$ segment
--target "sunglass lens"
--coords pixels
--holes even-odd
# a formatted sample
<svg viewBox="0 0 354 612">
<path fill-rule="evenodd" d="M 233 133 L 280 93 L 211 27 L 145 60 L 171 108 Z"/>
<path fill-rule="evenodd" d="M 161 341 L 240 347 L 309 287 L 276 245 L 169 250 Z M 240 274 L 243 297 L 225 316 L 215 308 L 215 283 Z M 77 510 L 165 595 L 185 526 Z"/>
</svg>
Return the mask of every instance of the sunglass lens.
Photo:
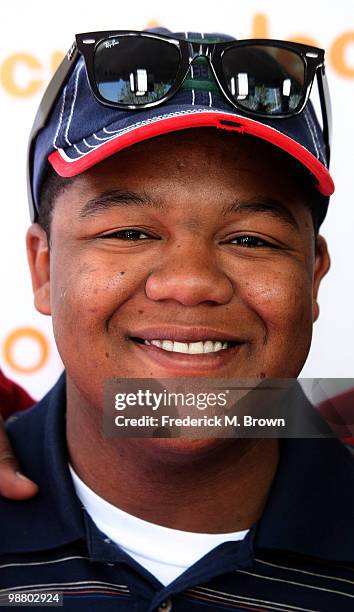
<svg viewBox="0 0 354 612">
<path fill-rule="evenodd" d="M 281 47 L 254 44 L 230 48 L 225 51 L 222 60 L 223 75 L 231 96 L 240 107 L 246 110 L 273 116 L 290 114 L 297 110 L 301 105 L 304 99 L 305 66 L 302 57 L 295 52 Z"/>
<path fill-rule="evenodd" d="M 131 35 L 121 35 L 102 40 L 95 51 L 94 66 L 96 83 L 100 94 L 106 101 L 126 105 L 140 105 L 154 102 L 163 98 L 170 90 L 176 77 L 180 62 L 180 53 L 178 47 L 166 41 L 145 36 Z"/>
</svg>

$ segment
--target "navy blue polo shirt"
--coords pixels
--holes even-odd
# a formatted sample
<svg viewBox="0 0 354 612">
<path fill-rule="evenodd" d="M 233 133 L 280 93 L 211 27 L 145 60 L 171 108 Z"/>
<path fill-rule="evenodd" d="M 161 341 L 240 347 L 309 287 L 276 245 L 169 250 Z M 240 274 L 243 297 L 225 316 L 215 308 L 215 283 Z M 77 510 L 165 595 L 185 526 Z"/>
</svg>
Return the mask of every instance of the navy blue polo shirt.
<svg viewBox="0 0 354 612">
<path fill-rule="evenodd" d="M 288 439 L 281 442 L 280 461 L 262 517 L 251 529 L 243 541 L 222 543 L 166 587 L 97 529 L 76 496 L 69 471 L 65 432 L 65 414 L 66 400 L 64 374 L 56 385 L 42 401 L 9 424 L 8 431 L 24 472 L 39 484 L 40 490 L 35 498 L 20 503 L 0 498 L 0 601 L 5 601 L 8 593 L 32 592 L 63 592 L 64 610 L 138 612 L 188 612 L 242 610 L 287 612 L 292 611 L 348 612 L 354 610 L 354 472 L 353 459 L 345 447 L 335 439 Z"/>
</svg>

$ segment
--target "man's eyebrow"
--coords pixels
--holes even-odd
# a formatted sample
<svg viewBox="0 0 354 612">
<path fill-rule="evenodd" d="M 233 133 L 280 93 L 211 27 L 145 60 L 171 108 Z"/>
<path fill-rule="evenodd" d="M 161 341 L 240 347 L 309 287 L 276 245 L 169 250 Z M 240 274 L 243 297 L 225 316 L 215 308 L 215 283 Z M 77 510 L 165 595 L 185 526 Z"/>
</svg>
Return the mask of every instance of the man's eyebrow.
<svg viewBox="0 0 354 612">
<path fill-rule="evenodd" d="M 112 208 L 119 207 L 136 206 L 145 207 L 149 207 L 157 209 L 161 209 L 162 205 L 149 197 L 144 193 L 136 193 L 132 191 L 124 190 L 114 190 L 105 192 L 94 198 L 87 201 L 79 213 L 79 218 L 85 218 L 97 215 Z"/>
<path fill-rule="evenodd" d="M 269 198 L 259 198 L 245 201 L 237 200 L 224 207 L 222 213 L 223 216 L 234 213 L 259 213 L 272 216 L 295 229 L 299 230 L 299 226 L 297 221 L 292 212 L 281 202 L 275 199 Z"/>
<path fill-rule="evenodd" d="M 98 196 L 87 201 L 79 213 L 79 218 L 85 218 L 98 215 L 112 208 L 132 206 L 146 207 L 163 210 L 163 205 L 150 197 L 144 192 L 138 193 L 128 190 L 118 190 L 104 192 Z M 293 214 L 286 206 L 276 199 L 268 198 L 259 198 L 250 200 L 236 200 L 222 209 L 222 217 L 234 213 L 242 214 L 259 213 L 273 216 L 283 222 L 295 229 L 299 230 L 298 224 Z"/>
</svg>

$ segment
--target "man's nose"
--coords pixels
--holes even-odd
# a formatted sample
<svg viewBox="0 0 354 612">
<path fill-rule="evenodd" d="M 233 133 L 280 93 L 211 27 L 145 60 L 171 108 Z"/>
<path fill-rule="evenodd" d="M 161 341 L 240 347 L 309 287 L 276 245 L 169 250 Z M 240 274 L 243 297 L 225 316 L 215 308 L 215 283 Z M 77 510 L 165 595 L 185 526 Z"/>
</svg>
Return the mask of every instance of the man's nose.
<svg viewBox="0 0 354 612">
<path fill-rule="evenodd" d="M 231 299 L 234 291 L 232 281 L 223 269 L 211 245 L 199 245 L 197 236 L 188 241 L 178 243 L 172 248 L 165 252 L 157 267 L 148 276 L 145 290 L 148 298 L 156 301 L 165 300 L 174 300 L 186 306 L 194 306 L 202 303 L 227 304 Z"/>
</svg>

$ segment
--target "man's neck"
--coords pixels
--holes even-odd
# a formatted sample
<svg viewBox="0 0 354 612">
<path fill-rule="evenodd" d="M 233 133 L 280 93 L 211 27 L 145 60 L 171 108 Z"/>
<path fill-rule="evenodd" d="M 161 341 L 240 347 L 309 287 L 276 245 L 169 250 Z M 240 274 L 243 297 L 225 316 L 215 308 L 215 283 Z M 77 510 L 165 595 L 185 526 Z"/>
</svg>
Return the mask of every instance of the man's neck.
<svg viewBox="0 0 354 612">
<path fill-rule="evenodd" d="M 94 492 L 113 505 L 131 514 L 150 522 L 179 530 L 206 533 L 224 533 L 247 529 L 261 516 L 277 467 L 279 456 L 279 445 L 277 439 L 191 440 L 186 439 L 106 438 L 102 436 L 101 414 L 88 406 L 84 406 L 76 394 L 68 399 L 67 422 L 67 439 L 71 463 L 79 476 Z"/>
</svg>

